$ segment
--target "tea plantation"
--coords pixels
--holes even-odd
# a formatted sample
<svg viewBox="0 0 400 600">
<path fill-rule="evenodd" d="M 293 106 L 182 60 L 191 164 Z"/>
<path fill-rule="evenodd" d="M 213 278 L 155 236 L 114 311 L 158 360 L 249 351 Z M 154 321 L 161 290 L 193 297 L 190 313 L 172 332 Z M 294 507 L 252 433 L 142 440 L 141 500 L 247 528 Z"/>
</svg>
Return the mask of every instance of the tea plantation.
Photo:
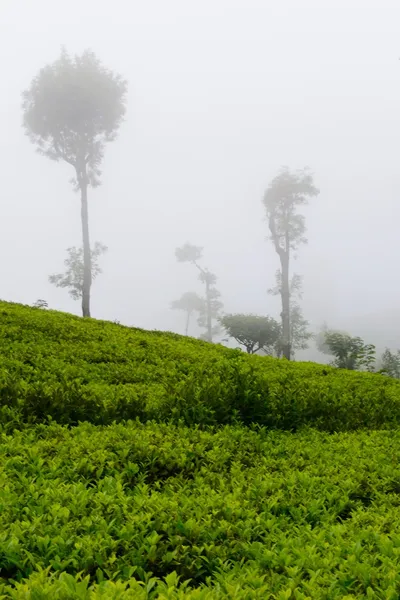
<svg viewBox="0 0 400 600">
<path fill-rule="evenodd" d="M 321 365 L 293 363 L 246 355 L 240 352 L 167 333 L 147 332 L 122 326 L 3 302 L 0 306 L 0 598 L 38 600 L 101 599 L 305 599 L 400 598 L 400 383 L 380 375 L 336 371 Z"/>
</svg>

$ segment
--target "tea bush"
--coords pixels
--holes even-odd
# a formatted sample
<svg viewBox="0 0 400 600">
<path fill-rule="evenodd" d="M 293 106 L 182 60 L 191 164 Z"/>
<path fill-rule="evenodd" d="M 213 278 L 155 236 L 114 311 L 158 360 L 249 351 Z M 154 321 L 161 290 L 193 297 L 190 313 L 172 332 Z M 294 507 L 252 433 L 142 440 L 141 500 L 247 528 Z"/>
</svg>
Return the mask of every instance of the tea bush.
<svg viewBox="0 0 400 600">
<path fill-rule="evenodd" d="M 373 429 L 400 424 L 400 382 L 381 375 L 349 372 L 309 363 L 291 363 L 266 357 L 249 356 L 239 351 L 168 333 L 148 332 L 102 321 L 88 320 L 61 313 L 0 302 L 0 423 L 10 428 L 26 423 L 46 422 L 50 418 L 62 424 L 76 425 L 80 421 L 104 424 L 131 419 L 166 421 L 204 426 L 240 422 L 244 424 L 257 423 L 264 426 L 294 431 L 305 424 L 327 431 L 345 431 L 364 427 Z"/>
<path fill-rule="evenodd" d="M 2 434 L 0 441 L 0 598 L 26 599 L 101 598 L 277 599 L 398 598 L 400 591 L 400 431 L 343 433 L 332 435 L 314 430 L 293 433 L 228 426 L 212 431 L 154 423 L 131 423 L 103 426 L 84 424 L 72 429 L 59 425 L 38 425 L 10 435 Z"/>
<path fill-rule="evenodd" d="M 342 371 L 309 363 L 301 364 L 245 355 L 241 352 L 168 333 L 150 332 L 0 301 L 0 600 L 145 600 L 221 600 L 274 600 L 399 599 L 400 587 L 400 382 L 378 375 Z"/>
</svg>

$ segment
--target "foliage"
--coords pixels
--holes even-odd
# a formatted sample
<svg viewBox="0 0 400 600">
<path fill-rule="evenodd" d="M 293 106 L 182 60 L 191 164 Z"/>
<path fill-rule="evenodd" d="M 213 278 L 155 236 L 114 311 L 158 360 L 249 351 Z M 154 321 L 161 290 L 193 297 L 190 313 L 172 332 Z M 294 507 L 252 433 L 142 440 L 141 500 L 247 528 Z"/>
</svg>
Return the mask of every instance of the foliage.
<svg viewBox="0 0 400 600">
<path fill-rule="evenodd" d="M 395 353 L 386 348 L 382 356 L 381 361 L 381 368 L 380 372 L 385 373 L 391 377 L 398 379 L 400 379 L 400 349 Z"/>
<path fill-rule="evenodd" d="M 295 434 L 232 426 L 206 431 L 171 425 L 129 423 L 100 427 L 84 424 L 72 429 L 55 424 L 41 425 L 0 437 L 0 466 L 2 509 L 0 513 L 0 598 L 96 599 L 241 599 L 290 599 L 397 598 L 400 585 L 399 528 L 399 476 L 400 432 L 360 432 L 333 436 L 310 430 Z"/>
<path fill-rule="evenodd" d="M 95 186 L 99 184 L 100 168 L 106 143 L 114 140 L 125 115 L 125 108 L 127 85 L 122 78 L 104 67 L 92 51 L 86 50 L 79 56 L 72 57 L 63 49 L 59 58 L 53 63 L 42 68 L 23 95 L 24 127 L 28 136 L 40 153 L 55 161 L 63 160 L 72 165 L 77 172 L 74 184 L 79 187 L 81 160 L 86 165 L 87 175 L 90 185 Z"/>
<path fill-rule="evenodd" d="M 105 600 L 119 599 L 158 600 L 281 600 L 288 599 L 397 598 L 400 586 L 399 524 L 400 382 L 378 374 L 339 371 L 330 367 L 255 356 L 170 333 L 148 332 L 106 322 L 85 319 L 0 301 L 0 599 Z"/>
<path fill-rule="evenodd" d="M 176 249 L 175 254 L 178 262 L 190 262 L 198 269 L 200 281 L 205 285 L 205 298 L 204 303 L 199 315 L 198 324 L 207 331 L 199 338 L 205 341 L 212 342 L 214 336 L 219 333 L 219 328 L 218 324 L 213 324 L 214 320 L 218 320 L 223 304 L 219 299 L 221 294 L 215 287 L 217 277 L 206 268 L 203 268 L 198 262 L 202 258 L 203 248 L 193 245 L 189 243 L 185 243 L 182 247 Z"/>
<path fill-rule="evenodd" d="M 307 242 L 305 235 L 306 228 L 304 215 L 297 212 L 297 208 L 307 205 L 310 198 L 318 195 L 319 191 L 314 184 L 312 174 L 305 169 L 297 172 L 291 172 L 286 166 L 271 182 L 264 195 L 263 201 L 270 227 L 270 238 L 274 245 L 278 254 L 292 250 L 297 250 L 300 245 Z"/>
<path fill-rule="evenodd" d="M 69 289 L 70 296 L 75 300 L 82 299 L 83 294 L 84 274 L 84 269 L 83 248 L 72 247 L 67 249 L 68 258 L 64 262 L 67 271 L 63 274 L 54 274 L 49 277 L 49 282 L 53 284 L 57 287 Z M 96 242 L 91 252 L 92 281 L 94 281 L 98 275 L 103 272 L 99 265 L 99 257 L 108 251 L 108 247 L 100 242 Z"/>
<path fill-rule="evenodd" d="M 313 338 L 313 334 L 309 329 L 309 321 L 304 318 L 300 305 L 294 301 L 291 305 L 290 319 L 291 335 L 291 347 L 292 357 L 294 358 L 296 350 L 306 350 L 309 346 L 309 341 Z"/>
<path fill-rule="evenodd" d="M 219 318 L 223 307 L 223 303 L 219 299 L 221 296 L 220 292 L 214 287 L 209 287 L 199 313 L 198 322 L 199 327 L 206 329 L 205 333 L 200 336 L 200 340 L 209 341 L 208 324 L 208 319 L 210 319 L 212 325 L 211 328 L 211 340 L 220 333 Z"/>
<path fill-rule="evenodd" d="M 305 232 L 305 216 L 298 212 L 298 208 L 307 204 L 310 198 L 319 195 L 319 190 L 315 187 L 312 175 L 306 170 L 293 173 L 285 167 L 272 181 L 265 193 L 263 200 L 270 233 L 270 237 L 280 261 L 280 272 L 281 282 L 279 289 L 282 305 L 282 353 L 289 361 L 292 356 L 292 346 L 290 320 L 290 293 L 289 272 L 291 252 L 297 250 L 300 244 L 306 243 Z"/>
<path fill-rule="evenodd" d="M 375 358 L 375 346 L 371 344 L 365 344 L 361 338 L 352 336 L 338 332 L 328 330 L 325 334 L 325 342 L 330 352 L 335 358 L 333 365 L 338 368 L 353 370 L 360 370 L 364 368 L 369 371 L 374 370 Z"/>
<path fill-rule="evenodd" d="M 132 419 L 180 422 L 201 427 L 238 422 L 295 430 L 306 424 L 328 431 L 346 431 L 362 427 L 373 428 L 390 427 L 400 422 L 400 382 L 378 374 L 345 372 L 321 365 L 280 361 L 270 357 L 250 356 L 240 351 L 169 333 L 149 332 L 97 320 L 90 321 L 50 310 L 43 311 L 18 305 L 0 302 L 0 424 L 8 429 L 28 423 L 46 422 L 49 417 L 60 423 L 74 425 L 81 421 L 103 424 Z"/>
<path fill-rule="evenodd" d="M 38 299 L 33 305 L 33 307 L 38 308 L 48 308 L 48 303 L 46 300 L 42 299 Z"/>
<path fill-rule="evenodd" d="M 289 300 L 290 322 L 291 358 L 294 359 L 296 350 L 306 350 L 309 346 L 309 341 L 313 338 L 313 334 L 309 329 L 309 321 L 304 318 L 302 312 L 298 299 L 302 299 L 302 277 L 297 274 L 293 274 L 289 284 Z M 269 294 L 276 296 L 282 294 L 282 275 L 280 269 L 275 274 L 276 279 L 276 283 L 275 287 L 268 290 Z M 277 354 L 280 358 L 284 351 L 284 340 L 281 334 L 281 338 L 277 346 Z"/>
<path fill-rule="evenodd" d="M 229 337 L 233 338 L 240 344 L 245 347 L 248 354 L 253 354 L 262 350 L 267 354 L 271 354 L 281 336 L 281 328 L 279 323 L 274 319 L 267 316 L 261 316 L 250 314 L 226 314 L 220 320 L 221 324 L 225 329 Z"/>
<path fill-rule="evenodd" d="M 186 312 L 191 312 L 200 311 L 203 307 L 204 299 L 199 296 L 196 292 L 185 292 L 179 299 L 172 302 L 171 305 L 171 309 L 176 310 L 182 310 Z"/>
<path fill-rule="evenodd" d="M 175 255 L 179 263 L 180 262 L 190 262 L 196 264 L 202 258 L 203 252 L 203 248 L 189 243 L 185 243 L 182 247 L 175 249 Z"/>
<path fill-rule="evenodd" d="M 171 309 L 175 310 L 179 310 L 185 312 L 186 316 L 185 335 L 188 335 L 190 320 L 191 315 L 195 312 L 202 314 L 204 314 L 205 310 L 205 303 L 204 299 L 200 297 L 197 293 L 193 292 L 185 292 L 179 299 L 172 302 L 171 305 Z"/>
<path fill-rule="evenodd" d="M 328 356 L 332 356 L 331 351 L 326 341 L 326 334 L 329 332 L 333 332 L 348 335 L 347 332 L 335 330 L 329 328 L 326 322 L 324 322 L 315 336 L 315 343 L 318 351 Z"/>
</svg>

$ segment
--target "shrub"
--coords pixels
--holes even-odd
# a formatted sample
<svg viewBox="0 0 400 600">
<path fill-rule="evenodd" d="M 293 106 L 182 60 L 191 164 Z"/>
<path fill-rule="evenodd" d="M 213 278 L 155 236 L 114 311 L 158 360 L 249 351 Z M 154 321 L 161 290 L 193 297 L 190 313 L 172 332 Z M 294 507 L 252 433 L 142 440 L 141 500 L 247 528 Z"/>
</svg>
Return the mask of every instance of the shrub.
<svg viewBox="0 0 400 600">
<path fill-rule="evenodd" d="M 75 425 L 82 420 L 100 425 L 128 419 L 168 421 L 205 426 L 240 422 L 293 430 L 306 424 L 328 431 L 345 431 L 361 427 L 372 428 L 394 426 L 400 423 L 400 382 L 377 374 L 348 372 L 310 363 L 293 363 L 268 357 L 248 356 L 243 352 L 168 333 L 148 332 L 103 321 L 87 320 L 54 311 L 41 311 L 14 304 L 0 303 L 0 422 L 5 428 L 24 423 L 46 422 L 50 418 L 62 424 Z"/>
</svg>

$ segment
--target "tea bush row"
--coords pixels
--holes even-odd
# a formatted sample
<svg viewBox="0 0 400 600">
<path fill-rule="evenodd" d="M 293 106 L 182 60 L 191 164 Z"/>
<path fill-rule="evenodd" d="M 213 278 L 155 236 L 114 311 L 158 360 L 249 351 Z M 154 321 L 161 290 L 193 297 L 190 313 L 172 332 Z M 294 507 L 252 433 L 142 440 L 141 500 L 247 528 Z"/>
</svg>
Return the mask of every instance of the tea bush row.
<svg viewBox="0 0 400 600">
<path fill-rule="evenodd" d="M 165 424 L 133 422 L 102 427 L 86 423 L 74 428 L 58 425 L 38 425 L 10 435 L 3 433 L 0 439 L 0 598 L 27 598 L 272 598 L 277 599 L 398 598 L 400 593 L 400 430 L 331 434 L 310 430 L 294 434 L 232 425 L 209 431 Z"/>
<path fill-rule="evenodd" d="M 400 382 L 378 375 L 341 371 L 310 363 L 290 363 L 266 357 L 248 356 L 241 352 L 169 333 L 149 332 L 95 320 L 85 320 L 65 314 L 0 302 L 0 423 L 11 428 L 26 423 L 44 422 L 50 417 L 60 423 L 74 425 L 81 421 L 103 424 L 130 419 L 182 422 L 188 425 L 197 424 L 204 426 L 240 422 L 245 424 L 254 423 L 269 427 L 292 430 L 307 424 L 328 431 L 346 431 L 362 427 L 375 428 L 400 425 Z"/>
</svg>

